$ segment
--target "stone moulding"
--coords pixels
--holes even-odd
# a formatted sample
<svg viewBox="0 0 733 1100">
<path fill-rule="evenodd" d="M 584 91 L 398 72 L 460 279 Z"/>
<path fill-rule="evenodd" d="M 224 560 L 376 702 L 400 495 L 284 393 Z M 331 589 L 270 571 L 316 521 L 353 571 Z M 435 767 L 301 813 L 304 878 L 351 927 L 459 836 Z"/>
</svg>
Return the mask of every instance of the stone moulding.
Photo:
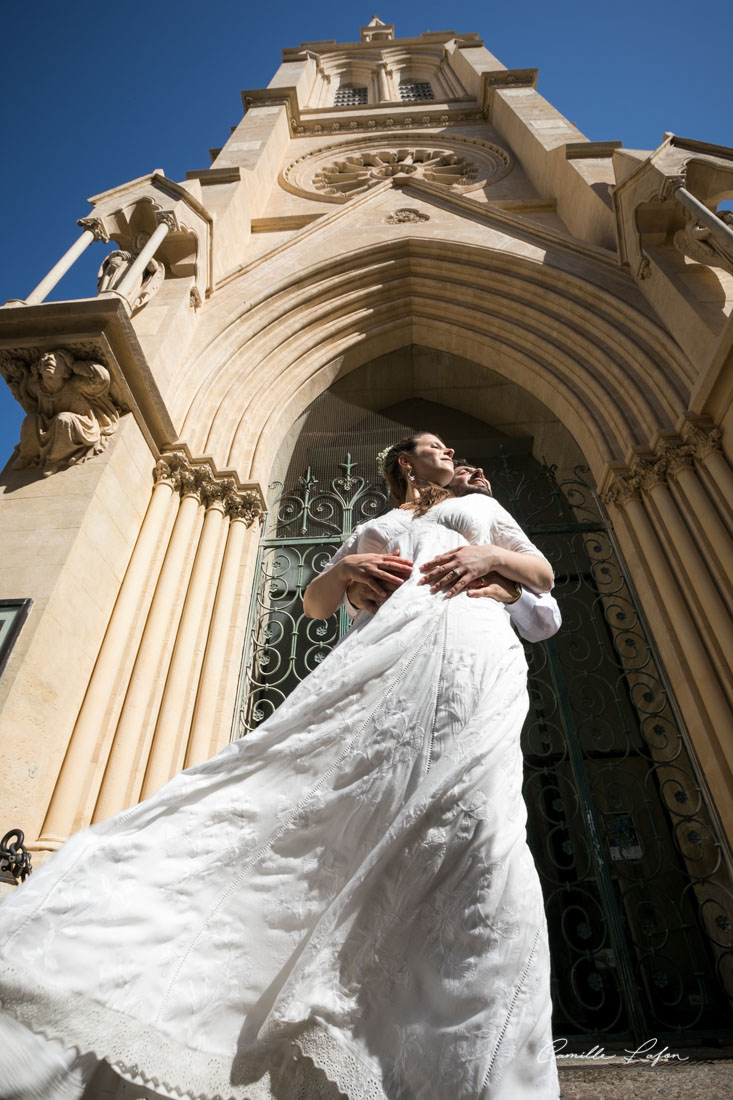
<svg viewBox="0 0 733 1100">
<path fill-rule="evenodd" d="M 423 178 L 458 194 L 466 194 L 498 182 L 511 171 L 513 164 L 510 154 L 497 144 L 479 139 L 453 135 L 447 138 L 428 133 L 411 134 L 409 149 L 396 141 L 378 138 L 342 143 L 331 143 L 292 161 L 280 172 L 279 181 L 284 189 L 301 197 L 332 203 L 345 203 L 354 195 L 362 193 L 387 179 Z"/>
</svg>

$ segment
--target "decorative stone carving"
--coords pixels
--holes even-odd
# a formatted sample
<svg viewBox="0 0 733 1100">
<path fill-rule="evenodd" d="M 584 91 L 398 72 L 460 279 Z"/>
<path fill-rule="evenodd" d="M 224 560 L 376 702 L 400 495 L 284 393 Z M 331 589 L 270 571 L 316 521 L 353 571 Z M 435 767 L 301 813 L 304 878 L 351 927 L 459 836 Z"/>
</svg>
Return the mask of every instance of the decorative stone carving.
<svg viewBox="0 0 733 1100">
<path fill-rule="evenodd" d="M 179 230 L 179 225 L 176 217 L 174 213 L 169 211 L 156 211 L 156 219 L 159 224 L 165 224 L 170 232 L 175 232 Z"/>
<path fill-rule="evenodd" d="M 631 471 L 629 474 L 616 476 L 610 485 L 600 496 L 604 504 L 610 504 L 622 507 L 631 499 L 640 499 L 641 485 L 641 480 L 637 473 Z"/>
<path fill-rule="evenodd" d="M 683 440 L 694 447 L 695 457 L 702 460 L 714 451 L 721 449 L 722 433 L 718 427 L 704 427 L 689 421 L 683 425 L 682 432 Z"/>
<path fill-rule="evenodd" d="M 111 378 L 107 369 L 99 363 L 76 358 L 66 350 L 46 351 L 29 362 L 6 360 L 2 363 L 2 372 L 14 396 L 27 414 L 21 425 L 20 441 L 15 450 L 12 462 L 12 469 L 39 467 L 45 477 L 104 452 L 117 427 L 124 406 L 111 395 Z"/>
<path fill-rule="evenodd" d="M 190 306 L 196 311 L 202 306 L 202 298 L 197 286 L 193 286 L 190 291 Z"/>
<path fill-rule="evenodd" d="M 243 519 L 247 527 L 251 526 L 256 519 L 263 523 L 265 516 L 260 500 L 255 493 L 247 491 L 242 493 L 232 493 L 226 499 L 226 511 L 231 519 Z"/>
<path fill-rule="evenodd" d="M 703 459 L 713 451 L 721 447 L 721 429 L 703 427 L 688 421 L 682 428 L 682 436 L 668 437 L 661 442 L 655 456 L 651 458 L 636 458 L 627 474 L 618 474 L 607 490 L 600 495 L 604 502 L 622 506 L 630 499 L 639 497 L 642 490 L 648 492 L 676 477 L 684 470 L 694 468 L 695 462 Z"/>
<path fill-rule="evenodd" d="M 375 152 L 351 153 L 342 160 L 336 160 L 314 174 L 312 183 L 316 190 L 328 195 L 342 194 L 348 196 L 360 194 L 384 180 L 400 176 L 413 176 L 449 188 L 456 186 L 464 187 L 474 182 L 479 172 L 478 164 L 444 149 L 400 149 Z"/>
<path fill-rule="evenodd" d="M 685 226 L 674 233 L 673 242 L 676 249 L 698 263 L 721 268 L 733 275 L 733 249 L 728 248 L 716 236 L 712 228 L 704 225 L 690 212 L 686 210 L 686 219 Z M 717 215 L 722 223 L 733 227 L 733 212 L 723 211 Z"/>
<path fill-rule="evenodd" d="M 149 238 L 148 234 L 139 231 L 134 237 L 134 250 L 116 250 L 108 254 L 103 261 L 97 276 L 97 288 L 99 294 L 116 288 L 139 255 Z M 165 278 L 164 264 L 151 257 L 141 275 L 137 286 L 127 296 L 133 311 L 141 309 L 157 293 Z"/>
<path fill-rule="evenodd" d="M 379 138 L 368 138 L 345 143 L 328 145 L 291 162 L 281 173 L 280 182 L 285 189 L 304 197 L 315 197 L 327 202 L 344 202 L 387 180 L 421 179 L 460 194 L 469 193 L 499 180 L 511 170 L 512 162 L 509 153 L 494 143 L 460 135 L 440 136 L 437 143 L 434 134 L 414 135 L 425 140 L 425 145 L 415 143 L 407 147 L 380 144 Z"/>
<path fill-rule="evenodd" d="M 108 233 L 101 219 L 94 217 L 88 217 L 77 220 L 77 224 L 85 230 L 90 230 L 94 235 L 95 240 L 105 244 L 109 242 L 110 238 Z"/>
<path fill-rule="evenodd" d="M 390 224 L 417 223 L 429 221 L 429 215 L 414 208 L 402 208 L 393 212 L 385 218 L 385 223 Z"/>
<path fill-rule="evenodd" d="M 264 518 L 263 501 L 257 492 L 239 489 L 234 478 L 217 472 L 209 459 L 190 460 L 183 450 L 166 452 L 156 463 L 153 477 L 156 483 L 162 481 L 168 482 L 181 497 L 195 495 L 206 507 L 221 506 L 230 518 L 243 518 L 248 527 L 258 518 Z"/>
<path fill-rule="evenodd" d="M 675 192 L 681 187 L 686 187 L 686 166 L 684 166 L 679 173 L 665 178 L 660 189 L 659 196 L 659 200 L 663 203 L 674 197 Z"/>
</svg>

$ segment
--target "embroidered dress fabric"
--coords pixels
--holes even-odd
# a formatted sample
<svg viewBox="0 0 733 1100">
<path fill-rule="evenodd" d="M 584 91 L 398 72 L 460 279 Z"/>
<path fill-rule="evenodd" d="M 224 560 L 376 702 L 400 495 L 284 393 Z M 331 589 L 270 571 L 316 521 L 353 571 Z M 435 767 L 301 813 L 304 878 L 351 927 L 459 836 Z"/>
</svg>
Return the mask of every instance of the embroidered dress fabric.
<svg viewBox="0 0 733 1100">
<path fill-rule="evenodd" d="M 0 1059 L 0 1096 L 14 1100 L 163 1097 L 250 1100 L 557 1100 L 559 1089 L 551 1036 L 547 929 L 539 880 L 526 840 L 520 733 L 527 708 L 526 661 L 503 604 L 430 593 L 417 568 L 373 618 L 362 616 L 339 645 L 262 726 L 206 762 L 178 775 L 149 800 L 73 837 L 0 908 L 0 1034 L 13 1057 Z M 359 526 L 337 554 L 398 550 L 419 564 L 469 541 L 539 554 L 506 511 L 489 497 L 444 500 L 421 517 L 400 509 Z"/>
</svg>

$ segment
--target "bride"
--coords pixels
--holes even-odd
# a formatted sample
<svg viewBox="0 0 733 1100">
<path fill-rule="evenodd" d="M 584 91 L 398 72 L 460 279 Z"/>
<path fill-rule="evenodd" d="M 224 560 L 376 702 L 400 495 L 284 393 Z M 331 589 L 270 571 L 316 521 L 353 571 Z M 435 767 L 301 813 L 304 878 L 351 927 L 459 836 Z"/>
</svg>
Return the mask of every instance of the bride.
<svg viewBox="0 0 733 1100">
<path fill-rule="evenodd" d="M 399 507 L 358 527 L 305 594 L 305 614 L 321 618 L 336 610 L 350 581 L 391 582 L 396 591 L 374 616 L 363 615 L 335 650 L 255 732 L 178 776 L 145 802 L 75 836 L 0 907 L 1 1096 L 6 1100 L 184 1097 L 207 1100 L 556 1100 L 560 1093 L 551 1044 L 547 929 L 539 880 L 526 842 L 520 733 L 527 708 L 526 662 L 503 605 L 490 599 L 448 598 L 434 578 L 452 575 L 451 552 L 470 543 L 491 544 L 489 568 L 538 592 L 552 587 L 551 566 L 492 497 L 451 495 L 452 453 L 437 436 L 423 432 L 390 448 L 385 461 L 388 483 Z"/>
</svg>

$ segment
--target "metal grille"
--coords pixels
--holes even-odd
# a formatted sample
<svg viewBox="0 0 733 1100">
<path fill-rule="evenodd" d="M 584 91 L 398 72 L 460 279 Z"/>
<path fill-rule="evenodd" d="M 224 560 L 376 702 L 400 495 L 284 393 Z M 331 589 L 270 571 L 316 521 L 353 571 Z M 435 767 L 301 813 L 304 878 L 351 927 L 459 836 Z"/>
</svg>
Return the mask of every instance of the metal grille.
<svg viewBox="0 0 733 1100">
<path fill-rule="evenodd" d="M 346 85 L 342 85 L 335 93 L 334 106 L 353 106 L 367 103 L 367 87 L 354 87 Z"/>
<path fill-rule="evenodd" d="M 431 84 L 428 82 L 416 82 L 412 83 L 401 83 L 399 86 L 400 99 L 404 101 L 413 101 L 434 100 L 434 96 Z"/>
<path fill-rule="evenodd" d="M 529 840 L 543 886 L 550 937 L 553 975 L 554 1033 L 579 1046 L 590 1036 L 620 1047 L 652 1037 L 665 1042 L 733 1041 L 733 885 L 714 813 L 669 690 L 656 660 L 641 613 L 616 551 L 612 531 L 583 467 L 566 476 L 516 451 L 491 467 L 493 491 L 553 563 L 564 628 L 549 642 L 527 646 L 531 708 L 522 736 Z M 255 728 L 326 655 L 349 626 L 342 611 L 325 621 L 306 620 L 302 613 L 303 589 L 356 524 L 389 508 L 386 494 L 370 463 L 358 464 L 347 451 L 338 464 L 311 465 L 283 485 L 260 549 L 235 737 Z M 393 424 L 394 439 L 404 428 Z"/>
</svg>

